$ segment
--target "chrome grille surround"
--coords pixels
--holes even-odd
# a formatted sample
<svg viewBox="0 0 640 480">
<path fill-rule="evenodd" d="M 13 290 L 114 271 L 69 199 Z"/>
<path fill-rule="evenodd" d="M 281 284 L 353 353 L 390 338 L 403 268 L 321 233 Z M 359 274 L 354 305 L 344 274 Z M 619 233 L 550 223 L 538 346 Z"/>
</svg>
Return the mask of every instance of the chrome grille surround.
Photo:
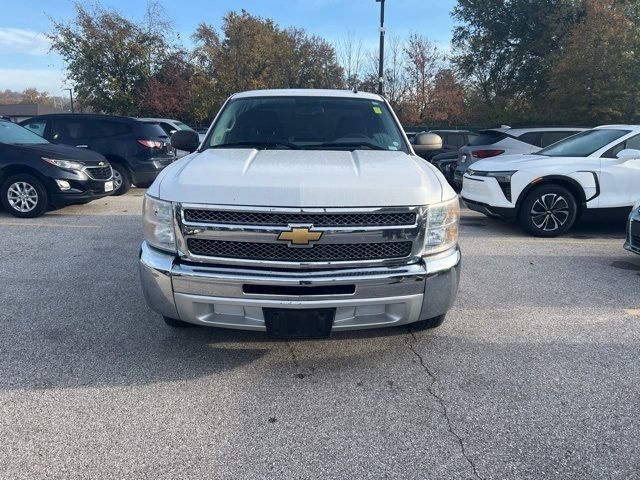
<svg viewBox="0 0 640 480">
<path fill-rule="evenodd" d="M 210 264 L 299 269 L 393 265 L 413 263 L 418 261 L 423 247 L 426 222 L 426 208 L 418 206 L 403 207 L 355 208 L 310 208 L 227 206 L 193 204 L 174 204 L 178 253 L 182 260 Z M 288 246 L 292 251 L 291 259 L 283 260 L 281 255 L 268 259 L 218 257 L 193 253 L 188 247 L 193 240 L 204 240 L 234 244 L 245 242 L 253 244 L 266 243 L 280 246 L 289 244 L 277 240 L 279 234 L 293 227 L 307 227 L 316 232 L 322 232 L 322 237 L 308 246 Z M 292 220 L 299 218 L 305 220 L 326 214 L 334 222 L 340 223 L 339 216 L 368 215 L 383 215 L 387 218 L 412 219 L 412 224 L 340 226 L 316 226 L 310 223 L 292 221 L 285 225 L 212 223 L 188 221 L 184 210 L 231 212 L 226 218 L 255 218 L 251 214 L 260 214 L 260 218 L 286 218 Z M 312 249 L 317 245 L 323 245 L 322 250 L 329 251 L 334 247 L 344 251 L 362 244 L 373 244 L 380 245 L 394 242 L 403 243 L 380 251 L 402 252 L 403 257 L 387 258 L 344 259 L 344 255 L 335 259 L 307 260 L 320 257 L 310 254 L 293 254 L 298 249 Z M 275 251 L 271 247 L 258 250 Z M 278 247 L 277 251 L 282 252 L 282 247 Z M 406 247 L 409 241 L 412 248 Z M 371 250 L 367 247 L 362 250 Z"/>
</svg>

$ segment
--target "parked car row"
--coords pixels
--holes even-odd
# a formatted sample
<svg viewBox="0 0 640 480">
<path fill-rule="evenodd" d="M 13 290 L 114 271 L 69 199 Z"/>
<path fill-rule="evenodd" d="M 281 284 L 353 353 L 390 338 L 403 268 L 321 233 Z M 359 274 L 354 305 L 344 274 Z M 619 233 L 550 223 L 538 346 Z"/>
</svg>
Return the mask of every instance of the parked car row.
<svg viewBox="0 0 640 480">
<path fill-rule="evenodd" d="M 33 117 L 19 124 L 53 143 L 68 145 L 97 152 L 104 156 L 112 166 L 114 178 L 114 195 L 121 195 L 127 192 L 132 184 L 145 188 L 151 184 L 161 170 L 176 159 L 169 141 L 169 136 L 157 122 L 140 120 L 128 117 L 86 114 L 52 114 Z"/>
<path fill-rule="evenodd" d="M 83 203 L 112 194 L 115 188 L 112 167 L 103 155 L 89 150 L 54 144 L 23 127 L 6 120 L 0 120 L 0 201 L 7 212 L 17 217 L 34 217 L 44 214 L 49 207 L 59 207 L 76 203 Z"/>
<path fill-rule="evenodd" d="M 41 215 L 51 207 L 55 208 L 74 203 L 84 203 L 108 195 L 123 195 L 134 185 L 144 188 L 148 187 L 165 167 L 187 152 L 178 152 L 170 145 L 170 136 L 177 131 L 196 132 L 177 120 L 153 118 L 140 119 L 108 115 L 86 114 L 51 114 L 32 117 L 17 124 L 13 123 L 8 119 L 0 119 L 0 192 L 3 207 L 11 214 L 20 217 L 35 217 Z"/>
</svg>

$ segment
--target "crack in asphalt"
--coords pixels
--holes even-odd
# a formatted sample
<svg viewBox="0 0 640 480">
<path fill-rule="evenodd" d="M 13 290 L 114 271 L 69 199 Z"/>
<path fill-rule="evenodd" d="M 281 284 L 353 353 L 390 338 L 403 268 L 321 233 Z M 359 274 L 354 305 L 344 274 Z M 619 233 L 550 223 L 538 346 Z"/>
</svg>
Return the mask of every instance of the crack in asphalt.
<svg viewBox="0 0 640 480">
<path fill-rule="evenodd" d="M 441 410 L 446 421 L 448 430 L 456 439 L 460 447 L 461 453 L 470 466 L 474 476 L 478 479 L 483 480 L 483 477 L 480 476 L 474 463 L 468 455 L 462 438 L 453 428 L 446 404 L 443 398 L 436 392 L 434 388 L 437 382 L 436 378 L 425 362 L 422 356 L 419 354 L 414 345 L 409 339 L 405 339 L 406 345 L 418 360 L 423 369 L 427 374 L 430 379 L 430 383 L 427 386 L 427 390 L 432 397 L 438 402 L 441 407 Z M 408 332 L 414 343 L 418 341 L 418 340 L 414 332 L 409 330 Z"/>
<path fill-rule="evenodd" d="M 305 377 L 305 376 L 300 370 L 300 364 L 292 343 L 288 340 L 286 340 L 286 343 L 290 354 L 297 372 L 295 375 L 296 377 L 301 379 Z"/>
</svg>

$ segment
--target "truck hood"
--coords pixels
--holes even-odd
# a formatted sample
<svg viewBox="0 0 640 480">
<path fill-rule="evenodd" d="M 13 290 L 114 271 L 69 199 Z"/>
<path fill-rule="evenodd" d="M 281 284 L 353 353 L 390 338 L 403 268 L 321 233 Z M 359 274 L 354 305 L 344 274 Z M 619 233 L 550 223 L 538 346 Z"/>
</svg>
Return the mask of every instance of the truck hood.
<svg viewBox="0 0 640 480">
<path fill-rule="evenodd" d="M 442 201 L 444 189 L 436 170 L 418 157 L 395 151 L 353 151 L 222 149 L 210 149 L 184 157 L 166 168 L 150 188 L 149 194 L 165 200 L 188 203 L 231 205 L 287 207 L 360 207 L 425 205 Z"/>
</svg>

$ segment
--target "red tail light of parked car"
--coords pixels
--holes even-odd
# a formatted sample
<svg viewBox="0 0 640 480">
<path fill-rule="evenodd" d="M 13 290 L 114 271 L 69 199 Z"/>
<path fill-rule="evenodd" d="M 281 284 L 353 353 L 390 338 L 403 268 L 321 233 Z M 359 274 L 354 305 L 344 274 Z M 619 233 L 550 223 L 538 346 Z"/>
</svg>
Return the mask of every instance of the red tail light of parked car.
<svg viewBox="0 0 640 480">
<path fill-rule="evenodd" d="M 501 149 L 485 149 L 481 150 L 476 150 L 471 152 L 471 155 L 476 158 L 480 158 L 480 159 L 493 157 L 501 154 L 505 152 L 505 150 Z"/>
</svg>

